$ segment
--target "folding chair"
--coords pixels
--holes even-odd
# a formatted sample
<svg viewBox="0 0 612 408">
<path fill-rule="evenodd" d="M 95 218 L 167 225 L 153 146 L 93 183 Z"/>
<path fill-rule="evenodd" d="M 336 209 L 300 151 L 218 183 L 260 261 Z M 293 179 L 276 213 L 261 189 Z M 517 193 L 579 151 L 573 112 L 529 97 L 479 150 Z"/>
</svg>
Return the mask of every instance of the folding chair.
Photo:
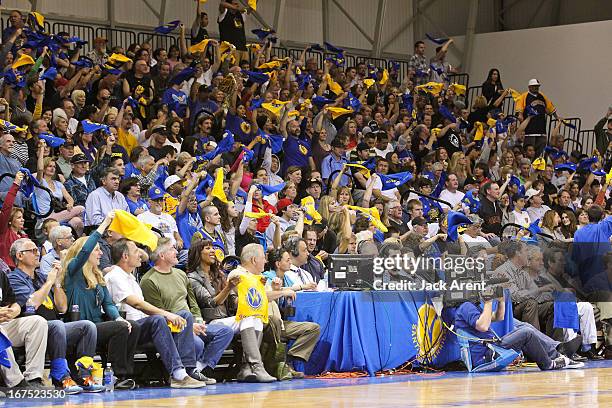
<svg viewBox="0 0 612 408">
<path fill-rule="evenodd" d="M 474 367 L 472 364 L 469 341 L 473 336 L 465 331 L 460 329 L 458 329 L 456 334 L 461 348 L 461 357 L 469 372 L 485 372 L 500 371 L 507 367 L 511 363 L 519 356 L 519 353 L 511 349 L 506 349 L 490 342 L 485 342 L 486 346 L 490 348 L 494 353 L 495 358 L 491 361 Z"/>
</svg>

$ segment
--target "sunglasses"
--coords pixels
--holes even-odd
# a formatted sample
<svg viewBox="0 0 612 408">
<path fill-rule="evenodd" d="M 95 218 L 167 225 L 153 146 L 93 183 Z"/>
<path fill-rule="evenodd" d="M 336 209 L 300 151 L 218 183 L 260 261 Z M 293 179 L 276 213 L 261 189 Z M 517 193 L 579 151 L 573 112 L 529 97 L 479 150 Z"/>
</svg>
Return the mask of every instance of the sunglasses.
<svg viewBox="0 0 612 408">
<path fill-rule="evenodd" d="M 18 251 L 22 253 L 27 252 L 32 252 L 33 254 L 37 254 L 39 253 L 39 249 L 37 248 L 31 248 L 33 249 L 29 249 Z"/>
</svg>

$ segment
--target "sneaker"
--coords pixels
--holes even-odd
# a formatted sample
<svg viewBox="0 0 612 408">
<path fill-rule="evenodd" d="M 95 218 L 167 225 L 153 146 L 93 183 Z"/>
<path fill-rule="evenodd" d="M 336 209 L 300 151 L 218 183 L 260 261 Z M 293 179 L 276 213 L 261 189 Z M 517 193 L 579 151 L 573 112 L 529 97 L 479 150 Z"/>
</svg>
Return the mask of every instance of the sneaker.
<svg viewBox="0 0 612 408">
<path fill-rule="evenodd" d="M 216 380 L 212 378 L 205 376 L 202 372 L 198 370 L 195 370 L 189 375 L 193 378 L 198 381 L 203 382 L 207 385 L 212 385 L 216 384 Z"/>
<path fill-rule="evenodd" d="M 574 355 L 568 356 L 571 360 L 579 362 L 583 362 L 587 360 L 587 358 L 580 355 L 576 353 L 572 354 Z"/>
<path fill-rule="evenodd" d="M 206 386 L 206 383 L 197 380 L 188 375 L 182 380 L 177 380 L 172 377 L 170 384 L 171 388 L 177 388 L 188 389 L 201 388 Z"/>
<path fill-rule="evenodd" d="M 58 383 L 57 387 L 64 390 L 67 395 L 81 394 L 79 393 L 83 392 L 83 390 L 69 375 L 67 375 Z"/>
<path fill-rule="evenodd" d="M 115 389 L 124 390 L 132 390 L 136 388 L 136 384 L 134 380 L 129 378 L 125 378 L 127 379 L 118 379 L 115 384 L 114 387 Z"/>
<path fill-rule="evenodd" d="M 580 351 L 576 354 L 578 354 L 585 360 L 590 360 L 594 361 L 598 360 L 602 360 L 605 358 L 593 351 L 593 349 L 592 348 L 585 352 L 581 351 Z M 572 359 L 574 359 L 573 356 Z"/>
<path fill-rule="evenodd" d="M 578 362 L 571 359 L 567 358 L 566 367 L 564 368 L 571 369 L 579 369 L 584 367 L 586 365 L 582 362 Z"/>
<path fill-rule="evenodd" d="M 32 389 L 44 389 L 47 388 L 43 385 L 42 380 L 43 379 L 37 378 L 36 378 L 29 381 L 28 382 L 29 387 Z"/>
<path fill-rule="evenodd" d="M 557 347 L 557 351 L 562 354 L 566 356 L 571 356 L 578 351 L 582 343 L 582 335 L 578 335 L 571 340 L 563 343 L 560 343 Z"/>
<path fill-rule="evenodd" d="M 104 391 L 105 387 L 96 383 L 93 377 L 92 370 L 81 366 L 78 370 L 78 385 L 82 388 L 84 392 L 91 393 L 98 393 Z"/>
</svg>

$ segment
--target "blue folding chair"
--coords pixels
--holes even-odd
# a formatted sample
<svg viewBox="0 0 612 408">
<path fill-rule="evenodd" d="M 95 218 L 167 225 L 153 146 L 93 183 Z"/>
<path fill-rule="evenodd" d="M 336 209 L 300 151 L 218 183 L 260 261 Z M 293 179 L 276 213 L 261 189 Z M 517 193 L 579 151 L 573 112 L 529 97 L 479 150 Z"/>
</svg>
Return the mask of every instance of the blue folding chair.
<svg viewBox="0 0 612 408">
<path fill-rule="evenodd" d="M 458 328 L 456 335 L 461 349 L 461 357 L 469 372 L 487 372 L 500 371 L 507 367 L 511 363 L 520 355 L 512 349 L 506 349 L 490 342 L 485 342 L 486 346 L 490 348 L 494 353 L 495 358 L 491 361 L 474 367 L 472 363 L 469 341 L 474 337 L 471 334 Z"/>
</svg>

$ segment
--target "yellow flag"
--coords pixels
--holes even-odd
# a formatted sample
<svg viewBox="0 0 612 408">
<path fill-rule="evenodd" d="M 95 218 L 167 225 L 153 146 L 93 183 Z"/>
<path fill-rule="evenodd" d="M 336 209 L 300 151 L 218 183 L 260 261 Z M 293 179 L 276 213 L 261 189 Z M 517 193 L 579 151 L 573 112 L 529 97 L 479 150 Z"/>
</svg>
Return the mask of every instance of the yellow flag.
<svg viewBox="0 0 612 408">
<path fill-rule="evenodd" d="M 332 118 L 335 119 L 339 117 L 344 115 L 353 113 L 354 112 L 352 109 L 348 109 L 339 107 L 328 107 L 327 109 L 331 114 Z"/>
<path fill-rule="evenodd" d="M 533 161 L 532 166 L 535 170 L 543 171 L 546 167 L 546 162 L 543 157 L 538 157 Z"/>
<path fill-rule="evenodd" d="M 157 235 L 151 231 L 151 226 L 143 223 L 130 213 L 123 210 L 115 210 L 115 217 L 108 228 L 109 230 L 114 231 L 135 242 L 148 246 L 151 250 L 155 250 L 157 247 Z"/>
<path fill-rule="evenodd" d="M 298 117 L 300 116 L 300 112 L 296 110 L 291 110 L 293 111 L 288 112 L 288 116 L 291 117 Z"/>
<path fill-rule="evenodd" d="M 361 170 L 358 171 L 363 174 L 366 179 L 369 179 L 371 176 L 371 171 L 363 165 L 355 163 L 347 163 L 346 166 L 349 167 L 353 167 Z"/>
<path fill-rule="evenodd" d="M 212 189 L 211 196 L 217 198 L 224 203 L 228 204 L 228 200 L 225 193 L 223 188 L 224 176 L 223 168 L 219 167 L 216 171 L 215 180 Z"/>
<path fill-rule="evenodd" d="M 483 124 L 480 122 L 478 121 L 474 123 L 474 127 L 476 130 L 474 138 L 474 141 L 478 141 L 483 139 L 484 135 L 484 133 Z"/>
<path fill-rule="evenodd" d="M 348 205 L 347 208 L 355 210 L 360 212 L 367 216 L 368 218 L 373 224 L 376 228 L 383 232 L 388 232 L 387 227 L 382 223 L 380 219 L 380 215 L 376 207 L 368 208 L 361 207 Z"/>
<path fill-rule="evenodd" d="M 253 52 L 256 52 L 260 50 L 262 45 L 254 43 L 248 43 L 250 44 L 246 44 L 247 48 Z"/>
<path fill-rule="evenodd" d="M 263 211 L 259 211 L 261 212 L 246 212 L 243 214 L 247 217 L 257 219 L 268 217 L 269 217 L 272 215 Z"/>
<path fill-rule="evenodd" d="M 366 90 L 373 85 L 374 85 L 375 82 L 374 79 L 368 78 L 366 79 L 364 79 L 363 82 L 366 87 Z"/>
<path fill-rule="evenodd" d="M 488 124 L 489 128 L 492 128 L 496 126 L 497 120 L 493 119 L 494 118 L 489 118 L 487 121 L 487 126 Z"/>
<path fill-rule="evenodd" d="M 121 63 L 132 62 L 132 59 L 131 59 L 124 55 L 123 54 L 113 53 L 108 59 L 108 63 L 112 64 L 113 65 L 117 63 Z"/>
<path fill-rule="evenodd" d="M 23 66 L 30 65 L 34 65 L 35 61 L 32 57 L 26 54 L 22 54 L 12 65 L 13 70 Z"/>
<path fill-rule="evenodd" d="M 513 98 L 515 103 L 517 103 L 520 98 L 521 98 L 521 94 L 517 91 L 511 88 L 508 88 L 508 90 L 511 94 L 512 98 Z"/>
<path fill-rule="evenodd" d="M 289 101 L 284 101 L 276 100 L 276 99 L 269 103 L 262 103 L 261 107 L 267 110 L 277 116 L 279 116 L 282 109 Z"/>
<path fill-rule="evenodd" d="M 304 209 L 306 214 L 309 218 L 304 220 L 305 223 L 309 225 L 313 223 L 313 221 L 316 223 L 320 223 L 322 219 L 321 214 L 316 210 L 315 205 L 314 198 L 311 196 L 306 196 L 301 201 L 301 205 Z"/>
<path fill-rule="evenodd" d="M 236 321 L 240 321 L 245 318 L 250 317 L 260 318 L 263 323 L 268 323 L 268 299 L 266 293 L 264 284 L 262 281 L 262 275 L 255 275 L 247 272 L 239 274 L 240 280 L 236 287 L 238 298 L 238 306 L 236 314 Z"/>
<path fill-rule="evenodd" d="M 442 91 L 444 87 L 443 83 L 430 82 L 426 83 L 427 84 L 417 86 L 416 89 L 417 91 L 421 90 L 425 92 L 429 93 L 435 96 L 439 95 L 441 91 Z"/>
<path fill-rule="evenodd" d="M 387 83 L 389 78 L 389 74 L 387 69 L 384 69 L 382 75 L 381 80 L 378 82 L 382 85 L 386 84 Z"/>
<path fill-rule="evenodd" d="M 448 87 L 452 89 L 453 89 L 456 95 L 465 95 L 466 93 L 466 86 L 455 83 L 452 84 Z"/>
<path fill-rule="evenodd" d="M 221 56 L 221 60 L 224 61 L 229 57 L 230 59 L 230 63 L 233 64 L 236 62 L 233 53 L 234 49 L 235 51 L 235 46 L 226 41 L 222 41 L 220 45 L 219 44 L 219 49 Z"/>
<path fill-rule="evenodd" d="M 258 69 L 273 69 L 280 68 L 282 65 L 282 61 L 276 60 L 259 65 Z"/>
<path fill-rule="evenodd" d="M 211 39 L 206 39 L 194 45 L 193 45 L 188 48 L 188 52 L 192 54 L 200 53 L 205 51 L 207 47 L 210 40 Z"/>
<path fill-rule="evenodd" d="M 326 80 L 330 89 L 334 94 L 338 95 L 342 94 L 342 88 L 338 83 L 333 80 L 329 74 L 326 74 L 324 79 Z"/>
<path fill-rule="evenodd" d="M 252 10 L 256 11 L 257 7 L 257 0 L 248 0 L 248 5 Z"/>
</svg>

